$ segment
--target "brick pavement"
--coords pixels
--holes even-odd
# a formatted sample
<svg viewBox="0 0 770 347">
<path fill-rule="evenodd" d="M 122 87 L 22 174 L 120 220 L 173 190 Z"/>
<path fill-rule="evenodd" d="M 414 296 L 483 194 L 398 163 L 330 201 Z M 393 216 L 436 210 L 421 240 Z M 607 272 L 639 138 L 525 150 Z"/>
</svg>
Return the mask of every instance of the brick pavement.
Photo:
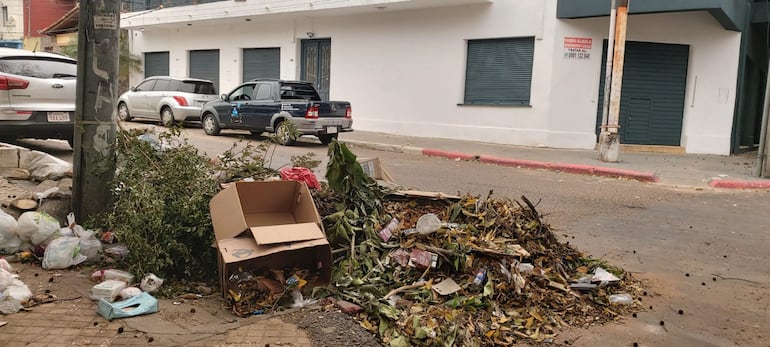
<svg viewBox="0 0 770 347">
<path fill-rule="evenodd" d="M 39 305 L 12 315 L 0 315 L 0 320 L 8 323 L 0 328 L 0 346 L 6 347 L 19 346 L 240 346 L 288 346 L 311 347 L 312 343 L 307 333 L 296 325 L 284 322 L 279 317 L 259 316 L 240 319 L 224 309 L 217 298 L 184 302 L 175 306 L 172 300 L 159 300 L 159 313 L 124 319 L 108 321 L 95 313 L 97 305 L 88 298 L 87 291 L 93 284 L 78 270 L 46 271 L 34 265 L 17 263 L 13 266 L 19 269 L 20 279 L 26 283 L 34 294 L 42 294 L 47 290 L 61 300 L 55 302 Z"/>
</svg>

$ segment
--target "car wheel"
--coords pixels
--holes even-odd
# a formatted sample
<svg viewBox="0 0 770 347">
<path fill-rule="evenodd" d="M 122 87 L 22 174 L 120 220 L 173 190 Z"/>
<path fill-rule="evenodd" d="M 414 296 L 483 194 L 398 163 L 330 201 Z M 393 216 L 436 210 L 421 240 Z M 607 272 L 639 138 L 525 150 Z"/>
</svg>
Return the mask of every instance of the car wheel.
<svg viewBox="0 0 770 347">
<path fill-rule="evenodd" d="M 131 116 L 125 102 L 120 102 L 118 106 L 118 118 L 122 121 L 129 121 L 131 120 Z"/>
<path fill-rule="evenodd" d="M 202 121 L 202 125 L 204 132 L 208 135 L 214 136 L 219 135 L 221 130 L 213 114 L 207 112 L 203 117 Z"/>
<path fill-rule="evenodd" d="M 172 110 L 168 107 L 164 107 L 161 111 L 161 121 L 162 125 L 166 127 L 170 127 L 174 125 L 175 123 L 174 116 Z"/>
<path fill-rule="evenodd" d="M 323 135 L 318 135 L 318 137 L 319 139 L 322 144 L 327 145 L 333 141 L 331 140 L 338 138 L 338 135 L 336 134 L 325 134 Z"/>
<path fill-rule="evenodd" d="M 293 145 L 296 139 L 286 121 L 280 121 L 276 128 L 276 141 L 280 144 L 285 146 L 289 146 Z"/>
</svg>

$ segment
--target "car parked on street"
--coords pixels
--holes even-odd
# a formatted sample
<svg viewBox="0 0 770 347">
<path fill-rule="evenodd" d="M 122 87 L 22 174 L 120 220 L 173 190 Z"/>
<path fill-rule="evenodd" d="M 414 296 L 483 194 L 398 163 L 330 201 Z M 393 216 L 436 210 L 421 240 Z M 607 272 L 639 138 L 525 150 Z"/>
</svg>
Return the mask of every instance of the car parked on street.
<svg viewBox="0 0 770 347">
<path fill-rule="evenodd" d="M 351 105 L 348 101 L 322 101 L 312 83 L 300 81 L 291 81 L 271 79 L 255 79 L 242 84 L 227 94 L 222 94 L 220 98 L 205 104 L 201 114 L 201 122 L 205 133 L 209 135 L 218 135 L 222 129 L 238 129 L 247 130 L 256 135 L 266 132 L 275 133 L 279 143 L 288 146 L 294 143 L 297 136 L 308 135 L 316 135 L 322 144 L 327 144 L 337 137 L 339 133 L 353 131 Z"/>
<path fill-rule="evenodd" d="M 212 81 L 192 78 L 178 78 L 166 76 L 154 76 L 145 79 L 119 97 L 117 106 L 119 119 L 125 121 L 135 118 L 144 118 L 158 120 L 165 126 L 169 126 L 187 121 L 200 121 L 201 108 L 206 102 L 217 99 L 217 94 Z"/>
<path fill-rule="evenodd" d="M 77 65 L 76 60 L 62 55 L 44 52 L 37 52 L 13 48 L 0 48 L 0 137 L 15 138 L 61 139 L 66 140 L 72 145 L 74 134 L 74 113 L 76 105 L 76 87 Z"/>
</svg>

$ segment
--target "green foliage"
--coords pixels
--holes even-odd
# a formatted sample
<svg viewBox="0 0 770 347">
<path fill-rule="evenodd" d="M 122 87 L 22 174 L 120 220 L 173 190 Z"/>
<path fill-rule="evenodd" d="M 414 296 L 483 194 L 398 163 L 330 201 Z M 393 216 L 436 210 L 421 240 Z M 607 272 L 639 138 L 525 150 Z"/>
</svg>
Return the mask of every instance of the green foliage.
<svg viewBox="0 0 770 347">
<path fill-rule="evenodd" d="M 102 220 L 106 228 L 115 232 L 118 239 L 130 249 L 127 261 L 128 270 L 140 276 L 151 272 L 163 278 L 173 280 L 213 280 L 217 270 L 214 250 L 211 246 L 214 240 L 208 205 L 210 200 L 219 190 L 209 159 L 199 153 L 197 149 L 180 138 L 178 131 L 160 134 L 157 143 L 140 139 L 141 132 L 135 130 L 129 131 L 120 130 L 117 135 L 119 163 L 112 187 L 114 205 Z"/>
<path fill-rule="evenodd" d="M 220 155 L 215 163 L 215 167 L 218 172 L 219 179 L 224 182 L 228 182 L 246 178 L 253 178 L 256 180 L 263 180 L 271 176 L 277 175 L 277 171 L 269 168 L 271 163 L 265 161 L 265 158 L 272 145 L 266 142 L 259 142 L 256 146 L 251 142 L 240 141 L 232 144 L 231 148 Z"/>
<path fill-rule="evenodd" d="M 291 156 L 291 162 L 293 167 L 302 167 L 307 168 L 312 170 L 320 165 L 321 161 L 315 159 L 316 154 L 311 152 L 304 155 L 295 156 Z"/>
</svg>

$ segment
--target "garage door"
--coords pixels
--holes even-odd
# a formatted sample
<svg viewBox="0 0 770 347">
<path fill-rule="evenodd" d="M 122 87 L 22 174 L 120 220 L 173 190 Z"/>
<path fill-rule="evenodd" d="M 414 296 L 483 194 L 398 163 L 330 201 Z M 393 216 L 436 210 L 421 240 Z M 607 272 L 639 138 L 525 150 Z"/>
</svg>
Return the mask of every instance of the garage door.
<svg viewBox="0 0 770 347">
<path fill-rule="evenodd" d="M 243 50 L 243 82 L 257 78 L 280 78 L 280 48 L 251 48 Z"/>
<path fill-rule="evenodd" d="M 189 52 L 189 77 L 210 80 L 214 83 L 216 89 L 219 93 L 219 50 L 194 50 Z"/>
<path fill-rule="evenodd" d="M 627 42 L 624 68 L 619 125 L 620 143 L 627 144 L 680 146 L 689 53 L 689 46 L 641 42 Z M 602 111 L 604 84 L 605 59 L 603 57 L 600 81 L 596 131 L 598 135 Z M 606 55 L 606 41 L 602 57 Z"/>
<path fill-rule="evenodd" d="M 144 67 L 145 77 L 158 76 L 169 76 L 169 52 L 148 52 L 144 54 Z"/>
</svg>

